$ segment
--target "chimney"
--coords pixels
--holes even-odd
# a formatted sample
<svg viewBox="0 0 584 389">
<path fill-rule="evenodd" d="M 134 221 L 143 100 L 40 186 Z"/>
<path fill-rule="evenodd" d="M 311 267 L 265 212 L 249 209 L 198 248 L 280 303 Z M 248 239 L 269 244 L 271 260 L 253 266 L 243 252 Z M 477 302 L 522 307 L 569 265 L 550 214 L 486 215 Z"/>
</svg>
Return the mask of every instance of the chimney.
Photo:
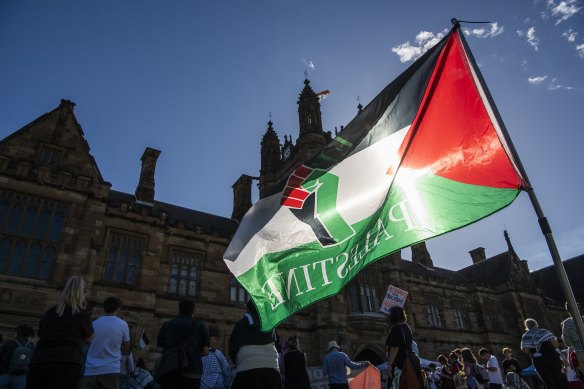
<svg viewBox="0 0 584 389">
<path fill-rule="evenodd" d="M 253 177 L 244 174 L 240 176 L 238 180 L 232 185 L 234 200 L 233 205 L 232 218 L 241 221 L 246 212 L 251 208 L 252 204 L 251 197 L 252 188 L 251 186 Z"/>
<path fill-rule="evenodd" d="M 142 163 L 141 168 L 141 172 L 139 182 L 135 192 L 136 199 L 143 202 L 153 203 L 155 191 L 155 182 L 154 178 L 156 165 L 157 160 L 161 152 L 157 150 L 147 147 L 144 152 L 141 158 Z"/>
<path fill-rule="evenodd" d="M 424 241 L 419 243 L 411 246 L 412 254 L 412 262 L 418 263 L 424 266 L 429 267 L 433 267 L 433 262 Z"/>
<path fill-rule="evenodd" d="M 486 258 L 485 250 L 483 247 L 479 247 L 469 251 L 471 257 L 474 265 L 475 264 L 485 260 Z"/>
</svg>

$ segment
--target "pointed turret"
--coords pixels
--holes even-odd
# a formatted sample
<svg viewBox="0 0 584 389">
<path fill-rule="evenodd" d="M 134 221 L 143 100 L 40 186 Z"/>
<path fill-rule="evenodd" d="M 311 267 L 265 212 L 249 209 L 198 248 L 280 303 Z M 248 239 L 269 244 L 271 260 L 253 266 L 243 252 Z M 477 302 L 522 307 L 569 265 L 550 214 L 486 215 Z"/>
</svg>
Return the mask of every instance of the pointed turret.
<svg viewBox="0 0 584 389">
<path fill-rule="evenodd" d="M 504 237 L 506 241 L 508 247 L 508 251 L 510 258 L 518 261 L 519 259 L 518 255 L 516 253 L 512 244 L 508 233 L 507 230 L 504 230 Z"/>
<path fill-rule="evenodd" d="M 268 127 L 262 138 L 261 145 L 261 164 L 259 189 L 261 198 L 268 194 L 277 179 L 277 173 L 281 166 L 281 149 L 279 139 L 272 125 L 273 125 L 271 119 L 268 123 Z"/>
<path fill-rule="evenodd" d="M 262 139 L 261 144 L 261 173 L 270 173 L 275 171 L 279 168 L 281 159 L 280 156 L 280 144 L 278 136 L 275 131 L 273 127 L 273 122 L 270 120 L 268 123 L 268 127 Z"/>
<path fill-rule="evenodd" d="M 298 99 L 299 127 L 300 130 L 299 135 L 300 138 L 308 134 L 319 134 L 323 133 L 322 121 L 321 117 L 320 104 L 319 100 L 316 94 L 310 86 L 310 82 L 307 77 L 304 81 L 304 87 Z"/>
<path fill-rule="evenodd" d="M 320 104 L 319 98 L 310 86 L 310 82 L 307 77 L 304 81 L 304 87 L 298 99 L 299 125 L 300 124 L 298 141 L 296 143 L 295 152 L 297 160 L 304 162 L 310 159 L 317 153 L 327 144 L 332 140 L 331 132 L 324 132 L 322 124 Z"/>
</svg>

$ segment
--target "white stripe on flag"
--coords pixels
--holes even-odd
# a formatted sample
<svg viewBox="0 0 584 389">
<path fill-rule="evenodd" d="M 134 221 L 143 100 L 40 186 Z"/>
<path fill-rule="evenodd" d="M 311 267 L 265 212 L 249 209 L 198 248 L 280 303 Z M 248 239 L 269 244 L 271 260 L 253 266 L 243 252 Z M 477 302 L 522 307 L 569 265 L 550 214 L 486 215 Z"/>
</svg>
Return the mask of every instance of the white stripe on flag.
<svg viewBox="0 0 584 389">
<path fill-rule="evenodd" d="M 409 128 L 409 126 L 346 158 L 329 171 L 340 178 L 337 200 L 337 210 L 350 225 L 371 216 L 383 203 L 394 176 L 386 174 L 391 165 L 396 169 L 399 162 L 397 152 Z M 264 254 L 284 251 L 317 240 L 312 229 L 293 215 L 289 209 L 280 206 L 281 192 L 259 201 L 248 211 L 224 255 L 230 271 L 237 277 L 252 268 Z"/>
</svg>

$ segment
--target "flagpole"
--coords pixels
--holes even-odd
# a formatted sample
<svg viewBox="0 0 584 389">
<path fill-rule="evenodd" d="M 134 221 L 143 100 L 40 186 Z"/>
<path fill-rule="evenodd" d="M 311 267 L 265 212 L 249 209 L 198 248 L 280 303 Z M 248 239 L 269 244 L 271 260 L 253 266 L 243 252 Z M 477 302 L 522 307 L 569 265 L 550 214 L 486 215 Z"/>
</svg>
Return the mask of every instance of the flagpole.
<svg viewBox="0 0 584 389">
<path fill-rule="evenodd" d="M 523 180 L 523 189 L 527 192 L 536 213 L 541 230 L 545 238 L 555 266 L 555 269 L 568 304 L 569 310 L 576 325 L 576 328 L 582 344 L 584 344 L 584 323 L 580 313 L 566 272 L 553 236 L 550 224 L 545 216 L 524 168 L 503 121 L 491 95 L 484 80 L 477 64 L 464 37 L 464 35 L 461 30 L 459 36 L 470 63 L 479 81 L 487 99 L 492 109 L 510 153 Z M 460 22 L 454 18 L 452 20 L 454 27 L 460 29 Z"/>
</svg>

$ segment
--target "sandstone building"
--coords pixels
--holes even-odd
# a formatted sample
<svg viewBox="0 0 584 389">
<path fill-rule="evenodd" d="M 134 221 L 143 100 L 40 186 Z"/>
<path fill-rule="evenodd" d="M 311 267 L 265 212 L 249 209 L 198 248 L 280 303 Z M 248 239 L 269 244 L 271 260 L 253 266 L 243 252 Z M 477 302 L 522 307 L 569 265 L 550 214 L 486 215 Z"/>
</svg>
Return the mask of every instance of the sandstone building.
<svg viewBox="0 0 584 389">
<path fill-rule="evenodd" d="M 251 187 L 258 179 L 260 197 L 267 195 L 301 162 L 311 157 L 335 136 L 323 130 L 319 98 L 306 79 L 298 100 L 299 136 L 295 142 L 286 135 L 282 144 L 271 121 L 261 141 L 261 164 L 259 177 L 243 175 L 233 185 L 234 199 L 232 219 L 157 201 L 155 197 L 155 170 L 160 151 L 147 148 L 141 158 L 141 171 L 135 194 L 116 192 L 101 174 L 74 113 L 74 103 L 63 99 L 60 105 L 0 141 L 0 332 L 9 339 L 16 325 L 25 322 L 36 328 L 43 312 L 56 302 L 59 293 L 69 275 L 79 273 L 91 282 L 90 300 L 94 317 L 101 314 L 100 304 L 107 296 L 116 295 L 124 302 L 121 316 L 129 322 L 134 340 L 144 331 L 154 342 L 162 322 L 175 316 L 180 298 L 191 297 L 196 301 L 196 313 L 220 339 L 219 348 L 226 349 L 229 335 L 234 324 L 241 316 L 248 296 L 226 269 L 222 256 L 242 217 L 251 205 Z M 534 317 L 545 327 L 558 332 L 559 323 L 564 316 L 562 294 L 552 287 L 555 274 L 547 269 L 530 274 L 526 261 L 519 259 L 506 232 L 508 251 L 487 259 L 483 247 L 472 250 L 468 267 L 455 271 L 435 267 L 424 243 L 412 247 L 412 260 L 403 260 L 399 252 L 375 263 L 362 272 L 338 295 L 320 302 L 300 312 L 279 326 L 277 331 L 283 336 L 298 335 L 311 365 L 319 365 L 328 340 L 337 340 L 352 358 L 381 363 L 384 359 L 385 318 L 377 312 L 389 284 L 409 291 L 406 309 L 423 357 L 430 358 L 462 345 L 476 349 L 486 345 L 496 350 L 507 345 L 518 348 L 524 317 Z M 573 268 L 569 277 L 582 276 L 584 255 L 565 262 Z M 137 352 L 151 363 L 156 355 L 152 348 Z M 584 302 L 584 290 L 575 290 L 577 301 Z"/>
</svg>

